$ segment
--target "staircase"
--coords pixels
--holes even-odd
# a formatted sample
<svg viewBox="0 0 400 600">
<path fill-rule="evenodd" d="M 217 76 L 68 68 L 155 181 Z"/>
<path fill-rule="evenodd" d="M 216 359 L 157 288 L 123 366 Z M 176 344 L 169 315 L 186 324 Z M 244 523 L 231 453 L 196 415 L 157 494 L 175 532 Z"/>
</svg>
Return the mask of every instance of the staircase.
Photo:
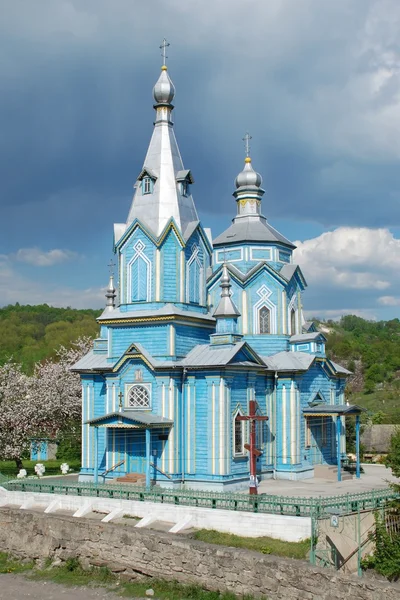
<svg viewBox="0 0 400 600">
<path fill-rule="evenodd" d="M 144 484 L 145 480 L 145 474 L 139 473 L 127 473 L 127 474 L 121 477 L 119 477 L 113 480 L 114 482 L 123 483 L 125 483 Z"/>
<path fill-rule="evenodd" d="M 314 477 L 328 480 L 337 481 L 337 476 L 338 470 L 336 466 L 330 465 L 314 465 Z M 350 472 L 342 470 L 341 471 L 341 481 L 354 479 Z"/>
</svg>

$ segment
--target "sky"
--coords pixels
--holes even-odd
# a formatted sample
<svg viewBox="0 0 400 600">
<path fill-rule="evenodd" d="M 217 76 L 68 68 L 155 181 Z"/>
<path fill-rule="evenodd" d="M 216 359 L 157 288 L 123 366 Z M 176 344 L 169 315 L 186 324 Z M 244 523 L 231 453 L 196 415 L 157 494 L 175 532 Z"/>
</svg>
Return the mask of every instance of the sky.
<svg viewBox="0 0 400 600">
<path fill-rule="evenodd" d="M 400 316 L 400 12 L 399 0 L 145 0 L 0 0 L 0 305 L 14 303 L 97 308 L 103 306 L 112 249 L 113 223 L 126 221 L 136 178 L 140 173 L 153 126 L 152 89 L 161 69 L 160 42 L 168 38 L 168 71 L 176 88 L 174 117 L 175 131 L 185 166 L 194 174 L 193 196 L 204 227 L 211 227 L 214 237 L 228 227 L 236 211 L 233 180 L 244 164 L 243 135 L 250 131 L 253 166 L 263 176 L 263 212 L 271 224 L 296 244 L 295 258 L 309 283 L 303 299 L 307 317 L 336 318 L 349 313 L 372 319 L 388 319 Z"/>
</svg>

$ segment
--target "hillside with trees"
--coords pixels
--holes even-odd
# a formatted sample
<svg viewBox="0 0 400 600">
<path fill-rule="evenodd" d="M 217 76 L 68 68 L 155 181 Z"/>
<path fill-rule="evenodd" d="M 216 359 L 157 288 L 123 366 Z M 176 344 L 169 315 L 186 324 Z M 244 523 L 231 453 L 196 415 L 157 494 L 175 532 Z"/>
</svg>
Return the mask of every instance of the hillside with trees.
<svg viewBox="0 0 400 600">
<path fill-rule="evenodd" d="M 353 315 L 343 316 L 338 322 L 315 320 L 317 327 L 327 336 L 327 353 L 329 357 L 350 369 L 354 373 L 349 379 L 347 390 L 347 398 L 350 403 L 357 403 L 369 409 L 369 417 L 376 423 L 400 423 L 400 319 L 394 319 L 387 321 L 369 321 Z M 101 314 L 101 310 L 62 308 L 57 308 L 46 305 L 24 306 L 17 304 L 0 308 L 0 366 L 9 360 L 21 364 L 23 373 L 32 374 L 35 364 L 46 359 L 55 359 L 59 347 L 71 348 L 74 341 L 81 337 L 97 337 L 99 328 L 95 318 Z"/>
<path fill-rule="evenodd" d="M 69 308 L 55 308 L 46 304 L 33 306 L 28 305 L 24 306 L 17 304 L 0 308 L 0 366 L 11 359 L 21 365 L 24 373 L 31 374 L 36 363 L 48 358 L 55 358 L 58 347 L 63 346 L 69 349 L 73 342 L 81 337 L 94 337 L 98 335 L 99 327 L 95 319 L 103 311 L 90 309 L 80 310 Z"/>
</svg>

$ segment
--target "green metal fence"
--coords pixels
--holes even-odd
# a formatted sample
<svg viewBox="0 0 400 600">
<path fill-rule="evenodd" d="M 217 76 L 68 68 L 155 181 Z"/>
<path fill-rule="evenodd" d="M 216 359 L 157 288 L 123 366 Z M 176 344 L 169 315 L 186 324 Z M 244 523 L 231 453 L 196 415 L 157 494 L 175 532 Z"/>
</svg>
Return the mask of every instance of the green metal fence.
<svg viewBox="0 0 400 600">
<path fill-rule="evenodd" d="M 204 492 L 185 489 L 173 490 L 156 487 L 148 488 L 131 484 L 96 484 L 85 482 L 81 483 L 47 479 L 10 479 L 0 475 L 0 485 L 11 491 L 16 491 L 80 496 L 85 497 L 129 500 L 134 501 L 142 501 L 217 509 L 298 516 L 309 516 L 316 518 L 333 513 L 340 514 L 347 514 L 361 510 L 375 510 L 382 507 L 391 499 L 400 498 L 399 494 L 390 489 L 378 490 L 356 494 L 349 494 L 317 498 L 284 496 L 261 494 L 257 496 L 252 496 L 242 493 L 226 493 Z"/>
</svg>

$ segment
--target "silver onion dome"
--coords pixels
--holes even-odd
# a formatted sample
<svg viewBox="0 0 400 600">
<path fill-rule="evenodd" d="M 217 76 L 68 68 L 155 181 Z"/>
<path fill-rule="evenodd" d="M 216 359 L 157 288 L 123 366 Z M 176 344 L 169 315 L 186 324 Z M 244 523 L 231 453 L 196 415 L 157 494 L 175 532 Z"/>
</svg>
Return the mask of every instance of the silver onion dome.
<svg viewBox="0 0 400 600">
<path fill-rule="evenodd" d="M 162 69 L 160 76 L 153 89 L 153 95 L 154 99 L 157 104 L 170 104 L 174 98 L 175 92 L 175 88 L 167 72 L 167 67 L 163 64 Z"/>
<path fill-rule="evenodd" d="M 235 184 L 236 188 L 252 186 L 260 187 L 262 183 L 262 179 L 261 175 L 254 170 L 251 164 L 251 158 L 246 156 L 244 169 L 239 173 L 235 180 Z"/>
</svg>

